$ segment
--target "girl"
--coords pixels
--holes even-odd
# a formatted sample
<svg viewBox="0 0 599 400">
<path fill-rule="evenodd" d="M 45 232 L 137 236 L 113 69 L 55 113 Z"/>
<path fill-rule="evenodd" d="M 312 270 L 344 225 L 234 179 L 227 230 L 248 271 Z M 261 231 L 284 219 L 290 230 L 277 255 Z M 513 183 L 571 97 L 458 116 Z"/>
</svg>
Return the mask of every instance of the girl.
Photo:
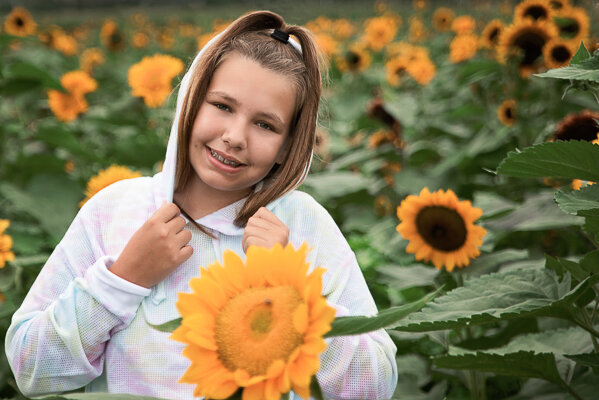
<svg viewBox="0 0 599 400">
<path fill-rule="evenodd" d="M 169 335 L 152 329 L 148 324 L 160 324 L 178 317 L 175 305 L 178 292 L 189 291 L 188 281 L 198 274 L 198 267 L 221 261 L 225 248 L 242 255 L 250 245 L 269 246 L 290 241 L 297 247 L 306 241 L 312 249 L 308 256 L 311 265 L 327 268 L 322 287 L 338 316 L 375 314 L 376 308 L 354 255 L 329 214 L 307 194 L 294 190 L 304 179 L 311 161 L 321 88 L 318 54 L 310 34 L 302 27 L 286 25 L 280 16 L 269 12 L 253 12 L 238 19 L 201 51 L 182 80 L 163 171 L 152 177 L 123 180 L 104 189 L 85 204 L 42 270 L 19 310 L 15 313 L 5 341 L 8 358 L 21 390 L 28 396 L 67 391 L 85 386 L 87 392 L 118 392 L 166 398 L 192 399 L 193 385 L 177 383 L 190 363 L 182 354 L 183 344 L 167 339 Z M 384 330 L 361 335 L 333 338 L 322 356 L 318 375 L 325 397 L 337 399 L 390 399 L 397 381 L 394 344 Z"/>
</svg>

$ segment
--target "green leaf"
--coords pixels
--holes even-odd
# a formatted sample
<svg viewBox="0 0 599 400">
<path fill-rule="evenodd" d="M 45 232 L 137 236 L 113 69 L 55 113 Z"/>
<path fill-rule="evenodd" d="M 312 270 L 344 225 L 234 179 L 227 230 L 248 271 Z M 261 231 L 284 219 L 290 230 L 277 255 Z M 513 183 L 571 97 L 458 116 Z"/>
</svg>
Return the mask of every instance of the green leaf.
<svg viewBox="0 0 599 400">
<path fill-rule="evenodd" d="M 419 264 L 409 266 L 387 265 L 377 267 L 377 272 L 381 273 L 384 276 L 382 280 L 395 289 L 399 290 L 414 287 L 420 287 L 433 286 L 435 283 L 435 279 L 439 272 L 435 268 Z"/>
<path fill-rule="evenodd" d="M 568 306 L 578 299 L 597 279 L 593 276 L 586 279 L 570 290 L 571 280 L 569 274 L 565 274 L 561 281 L 555 272 L 544 268 L 528 268 L 511 270 L 485 275 L 477 279 L 467 281 L 463 287 L 459 287 L 430 303 L 419 312 L 413 314 L 402 320 L 395 329 L 403 331 L 421 332 L 457 328 L 466 326 L 538 315 L 567 319 L 572 318 Z"/>
<path fill-rule="evenodd" d="M 599 368 L 599 353 L 586 353 L 582 354 L 567 354 L 564 356 L 574 361 L 577 363 L 582 365 L 591 367 L 595 368 Z"/>
<path fill-rule="evenodd" d="M 594 251 L 587 253 L 580 262 L 582 269 L 592 274 L 599 274 L 599 250 L 594 250 Z"/>
<path fill-rule="evenodd" d="M 585 218 L 585 222 L 583 226 L 584 231 L 589 233 L 592 235 L 594 235 L 595 241 L 599 242 L 599 216 L 586 216 Z"/>
<path fill-rule="evenodd" d="M 557 370 L 555 358 L 554 354 L 536 354 L 531 351 L 520 351 L 520 352 L 503 355 L 478 352 L 475 354 L 470 354 L 455 356 L 441 356 L 434 359 L 433 364 L 437 367 L 442 368 L 475 370 L 485 372 L 489 372 L 501 375 L 543 379 L 558 384 L 562 385 L 562 380 Z"/>
<path fill-rule="evenodd" d="M 338 197 L 357 192 L 370 186 L 371 180 L 361 174 L 348 172 L 326 172 L 309 175 L 302 186 L 308 188 L 310 192 L 321 201 L 324 201 L 333 198 Z"/>
<path fill-rule="evenodd" d="M 37 131 L 36 138 L 45 142 L 46 143 L 56 147 L 68 150 L 74 154 L 80 155 L 89 160 L 96 161 L 101 161 L 102 158 L 82 144 L 81 140 L 76 137 L 71 130 L 64 125 L 54 125 L 50 126 L 41 127 Z"/>
<path fill-rule="evenodd" d="M 579 280 L 583 280 L 589 276 L 589 273 L 582 269 L 579 263 L 565 259 L 549 256 L 551 255 L 546 255 L 546 262 L 545 267 L 556 272 L 560 277 L 563 276 L 564 272 L 567 271 L 575 278 Z"/>
<path fill-rule="evenodd" d="M 27 80 L 40 81 L 45 88 L 63 91 L 64 90 L 59 80 L 54 77 L 44 70 L 35 65 L 24 62 L 20 62 L 10 67 L 7 77 L 20 79 L 21 80 Z"/>
<path fill-rule="evenodd" d="M 332 328 L 324 337 L 329 337 L 351 335 L 355 335 L 380 329 L 393 327 L 399 321 L 414 312 L 419 310 L 439 293 L 441 289 L 439 289 L 434 292 L 430 293 L 418 300 L 414 302 L 400 306 L 393 307 L 380 311 L 377 315 L 369 317 L 365 316 L 338 317 L 333 321 Z"/>
<path fill-rule="evenodd" d="M 165 323 L 158 325 L 156 325 L 148 323 L 149 326 L 156 330 L 163 332 L 172 332 L 181 325 L 182 319 L 183 318 L 178 318 L 169 321 Z"/>
<path fill-rule="evenodd" d="M 496 173 L 518 177 L 550 177 L 570 179 L 578 179 L 594 181 L 599 181 L 599 147 L 589 142 L 583 141 L 557 141 L 538 144 L 519 152 L 510 152 L 507 157 L 499 165 Z"/>
<path fill-rule="evenodd" d="M 584 42 L 581 41 L 579 48 L 577 52 L 571 59 L 569 63 L 570 67 L 574 65 L 579 64 L 583 61 L 588 59 L 591 58 L 591 55 L 584 45 Z"/>
<path fill-rule="evenodd" d="M 586 210 L 599 209 L 599 185 L 591 185 L 584 187 L 577 191 L 566 190 L 568 191 L 561 190 L 555 193 L 555 200 L 560 208 L 565 212 L 572 215 L 581 215 L 578 211 Z"/>
</svg>

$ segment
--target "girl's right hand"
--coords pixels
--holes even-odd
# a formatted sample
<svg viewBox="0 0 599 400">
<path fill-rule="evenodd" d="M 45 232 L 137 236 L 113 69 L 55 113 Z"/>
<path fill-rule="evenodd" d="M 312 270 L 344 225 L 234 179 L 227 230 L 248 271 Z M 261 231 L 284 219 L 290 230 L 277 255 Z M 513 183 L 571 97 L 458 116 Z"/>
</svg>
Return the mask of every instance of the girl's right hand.
<svg viewBox="0 0 599 400">
<path fill-rule="evenodd" d="M 193 254 L 193 248 L 187 244 L 191 239 L 191 231 L 183 229 L 186 223 L 184 218 L 180 216 L 180 209 L 173 203 L 169 203 L 165 201 L 162 205 L 133 235 L 118 258 L 109 269 L 113 273 L 128 281 L 143 287 L 149 288 L 162 281 Z"/>
</svg>

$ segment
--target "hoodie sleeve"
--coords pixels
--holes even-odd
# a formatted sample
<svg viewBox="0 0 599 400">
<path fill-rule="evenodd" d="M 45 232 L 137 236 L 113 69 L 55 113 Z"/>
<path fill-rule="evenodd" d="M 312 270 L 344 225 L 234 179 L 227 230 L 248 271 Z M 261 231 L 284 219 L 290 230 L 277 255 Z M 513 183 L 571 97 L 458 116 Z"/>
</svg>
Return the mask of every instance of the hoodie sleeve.
<svg viewBox="0 0 599 400">
<path fill-rule="evenodd" d="M 105 346 L 113 333 L 126 327 L 134 316 L 141 301 L 150 291 L 119 278 L 108 270 L 114 259 L 103 251 L 100 219 L 94 215 L 92 204 L 86 204 L 79 213 L 60 242 L 43 267 L 19 309 L 14 314 L 5 339 L 5 351 L 20 390 L 28 397 L 67 391 L 82 387 L 100 375 L 103 371 Z"/>
<path fill-rule="evenodd" d="M 355 255 L 331 216 L 325 209 L 307 194 L 296 192 L 301 202 L 286 205 L 287 209 L 296 208 L 299 216 L 295 222 L 290 239 L 296 246 L 307 240 L 313 251 L 309 254 L 314 267 L 323 267 L 327 271 L 323 276 L 323 293 L 327 298 L 328 303 L 337 310 L 336 316 L 373 315 L 377 313 L 377 308 L 357 261 Z M 325 398 L 343 399 L 391 399 L 397 383 L 396 347 L 386 331 L 382 329 L 359 335 L 343 336 L 326 339 L 328 347 L 321 355 L 321 364 L 317 377 Z"/>
</svg>

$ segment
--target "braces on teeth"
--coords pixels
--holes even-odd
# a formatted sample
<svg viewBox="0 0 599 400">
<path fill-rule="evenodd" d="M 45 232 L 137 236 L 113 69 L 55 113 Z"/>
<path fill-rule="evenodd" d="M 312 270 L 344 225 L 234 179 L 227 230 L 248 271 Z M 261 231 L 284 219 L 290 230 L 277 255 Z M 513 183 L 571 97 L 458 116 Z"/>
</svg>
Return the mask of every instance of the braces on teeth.
<svg viewBox="0 0 599 400">
<path fill-rule="evenodd" d="M 225 164 L 228 165 L 235 167 L 241 164 L 238 163 L 227 159 L 226 159 L 215 152 L 211 149 L 210 148 L 210 152 L 212 156 Z"/>
</svg>

